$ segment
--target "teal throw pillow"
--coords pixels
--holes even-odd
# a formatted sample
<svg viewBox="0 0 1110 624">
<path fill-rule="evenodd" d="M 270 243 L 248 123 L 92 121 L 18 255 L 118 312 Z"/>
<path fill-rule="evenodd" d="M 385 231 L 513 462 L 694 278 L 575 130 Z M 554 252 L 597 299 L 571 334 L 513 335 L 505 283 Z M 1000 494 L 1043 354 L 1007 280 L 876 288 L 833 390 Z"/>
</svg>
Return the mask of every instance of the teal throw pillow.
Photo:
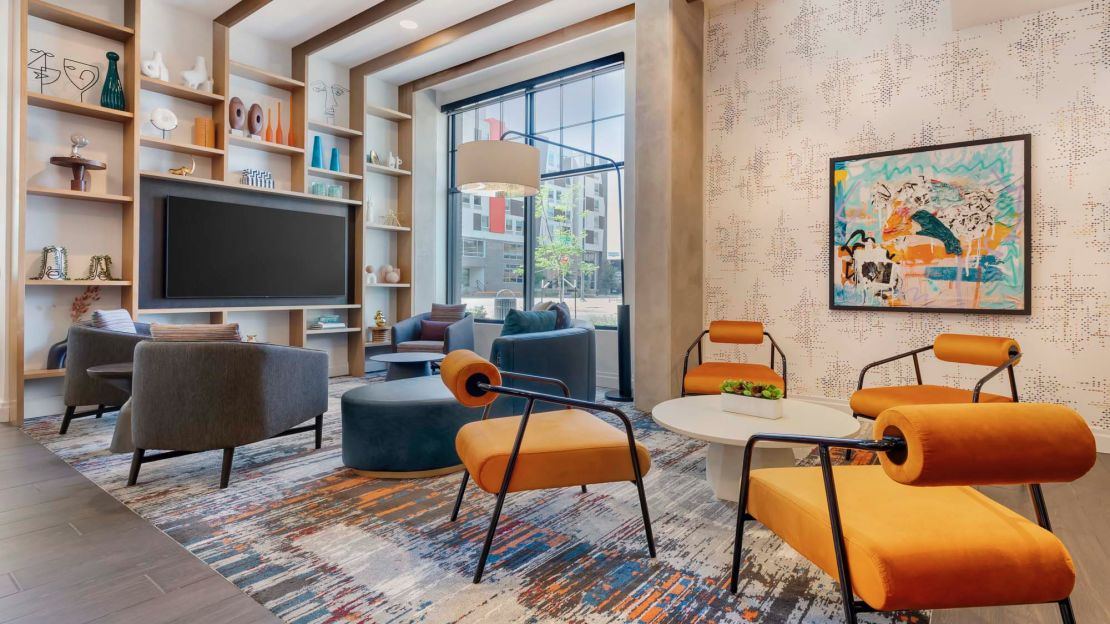
<svg viewBox="0 0 1110 624">
<path fill-rule="evenodd" d="M 513 309 L 509 311 L 504 320 L 501 335 L 503 336 L 551 331 L 555 329 L 557 315 L 554 310 L 544 311 L 521 311 Z"/>
</svg>

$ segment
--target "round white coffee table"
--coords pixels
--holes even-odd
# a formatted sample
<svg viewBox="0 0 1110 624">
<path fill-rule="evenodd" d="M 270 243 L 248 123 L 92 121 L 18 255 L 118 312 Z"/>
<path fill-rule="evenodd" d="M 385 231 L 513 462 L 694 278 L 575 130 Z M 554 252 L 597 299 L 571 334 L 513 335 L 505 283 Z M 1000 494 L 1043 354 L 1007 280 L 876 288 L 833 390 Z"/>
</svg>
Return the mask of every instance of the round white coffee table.
<svg viewBox="0 0 1110 624">
<path fill-rule="evenodd" d="M 652 418 L 664 428 L 689 437 L 709 442 L 707 453 L 706 478 L 718 499 L 738 501 L 743 458 L 748 439 L 758 433 L 775 433 L 841 437 L 851 436 L 859 430 L 860 424 L 850 415 L 830 407 L 795 399 L 783 399 L 783 417 L 779 419 L 767 419 L 722 411 L 720 395 L 700 395 L 674 399 L 658 404 L 652 411 Z M 793 448 L 804 448 L 804 445 L 762 442 L 754 450 L 752 461 L 752 468 L 793 466 L 796 462 Z"/>
</svg>

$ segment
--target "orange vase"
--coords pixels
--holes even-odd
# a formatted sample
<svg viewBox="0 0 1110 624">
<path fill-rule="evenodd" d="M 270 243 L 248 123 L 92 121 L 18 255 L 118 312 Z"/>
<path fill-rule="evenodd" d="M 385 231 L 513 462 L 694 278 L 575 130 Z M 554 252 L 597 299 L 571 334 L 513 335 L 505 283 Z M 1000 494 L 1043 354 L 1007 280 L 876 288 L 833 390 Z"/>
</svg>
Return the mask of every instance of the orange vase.
<svg viewBox="0 0 1110 624">
<path fill-rule="evenodd" d="M 277 104 L 278 110 L 277 125 L 275 133 L 276 142 L 282 145 L 285 141 L 285 137 L 282 128 L 282 123 L 281 104 L 280 100 Z"/>
<path fill-rule="evenodd" d="M 295 146 L 295 136 L 294 129 L 291 123 L 288 130 L 287 145 L 291 146 Z"/>
<path fill-rule="evenodd" d="M 271 125 L 272 115 L 272 109 L 267 109 L 267 124 L 264 133 L 264 140 L 267 142 L 273 142 L 273 129 Z"/>
</svg>

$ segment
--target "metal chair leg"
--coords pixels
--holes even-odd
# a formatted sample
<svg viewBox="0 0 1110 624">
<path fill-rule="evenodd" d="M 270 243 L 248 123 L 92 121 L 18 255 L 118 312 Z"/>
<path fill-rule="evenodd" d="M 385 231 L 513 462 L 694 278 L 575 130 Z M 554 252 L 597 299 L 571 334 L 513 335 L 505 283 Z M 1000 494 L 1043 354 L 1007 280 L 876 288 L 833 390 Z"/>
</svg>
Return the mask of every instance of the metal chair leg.
<svg viewBox="0 0 1110 624">
<path fill-rule="evenodd" d="M 59 431 L 59 435 L 63 435 L 67 433 L 70 424 L 74 417 L 76 410 L 76 406 L 67 406 L 64 414 L 62 423 Z"/>
<path fill-rule="evenodd" d="M 491 547 L 507 491 L 507 484 L 508 480 L 506 479 L 506 486 L 499 492 L 487 534 L 473 580 L 474 585 L 480 583 Z"/>
<path fill-rule="evenodd" d="M 582 493 L 586 493 L 588 492 L 587 487 L 586 485 L 581 485 L 581 491 Z"/>
<path fill-rule="evenodd" d="M 315 449 L 320 450 L 322 447 L 323 425 L 323 413 L 315 418 Z"/>
<path fill-rule="evenodd" d="M 1058 602 L 1058 606 L 1061 614 L 1062 622 L 1065 624 L 1076 624 L 1076 620 L 1069 597 Z"/>
<path fill-rule="evenodd" d="M 105 409 L 105 405 L 103 404 L 98 404 L 95 416 L 96 419 L 100 419 L 103 415 Z"/>
<path fill-rule="evenodd" d="M 461 506 L 463 500 L 469 477 L 469 472 L 464 469 L 460 487 L 457 496 L 450 518 L 450 522 L 456 522 Z"/>
<path fill-rule="evenodd" d="M 220 483 L 220 489 L 224 489 L 228 488 L 233 459 L 235 449 L 233 447 L 223 449 L 223 456 Z"/>
<path fill-rule="evenodd" d="M 743 538 L 744 525 L 746 521 L 743 507 L 738 507 L 738 514 L 734 542 L 734 547 L 729 588 L 731 593 L 735 594 L 738 590 L 739 571 L 742 558 Z"/>
<path fill-rule="evenodd" d="M 145 454 L 145 449 L 139 448 L 135 448 L 133 453 L 127 485 L 132 486 L 136 484 L 141 465 Z"/>
</svg>

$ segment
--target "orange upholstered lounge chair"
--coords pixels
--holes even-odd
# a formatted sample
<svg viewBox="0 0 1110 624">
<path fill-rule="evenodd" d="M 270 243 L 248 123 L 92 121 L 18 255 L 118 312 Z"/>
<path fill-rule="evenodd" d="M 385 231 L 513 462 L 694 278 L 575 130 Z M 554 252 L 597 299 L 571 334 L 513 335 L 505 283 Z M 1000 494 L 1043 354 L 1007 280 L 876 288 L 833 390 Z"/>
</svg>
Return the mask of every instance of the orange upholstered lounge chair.
<svg viewBox="0 0 1110 624">
<path fill-rule="evenodd" d="M 654 558 L 656 554 L 642 477 L 650 470 L 650 457 L 646 448 L 635 441 L 631 422 L 622 411 L 612 406 L 571 398 L 569 388 L 560 380 L 498 370 L 493 364 L 470 351 L 457 349 L 446 356 L 440 368 L 443 381 L 460 403 L 472 407 L 486 407 L 482 420 L 465 424 L 457 434 L 456 447 L 465 469 L 451 519 L 456 521 L 470 476 L 484 492 L 498 495 L 473 582 L 480 582 L 491 547 L 507 492 L 580 486 L 584 493 L 588 484 L 632 481 L 637 487 L 650 556 Z M 526 399 L 522 416 L 489 418 L 490 407 L 499 394 Z M 502 376 L 556 386 L 563 392 L 561 397 L 501 385 Z M 621 431 L 585 410 L 605 411 L 617 417 L 625 426 Z M 564 410 L 533 413 L 533 406 L 538 401 L 564 406 Z"/>
<path fill-rule="evenodd" d="M 1073 562 L 1063 543 L 1053 533 L 1039 482 L 1073 482 L 1095 465 L 1095 438 L 1084 420 L 1070 408 L 1054 405 L 1009 403 L 911 406 L 888 409 L 878 416 L 872 441 L 761 433 L 749 439 L 745 450 L 730 589 L 738 589 L 744 522 L 757 520 L 839 582 L 846 622 L 855 624 L 859 613 L 905 610 L 967 608 L 1056 602 L 1064 624 L 1076 623 L 1069 598 L 1076 576 Z M 820 467 L 771 468 L 751 470 L 752 449 L 761 442 L 818 445 Z M 1029 485 L 1037 521 L 1033 522 L 970 487 L 990 484 Z M 831 466 L 829 449 L 835 447 L 877 452 L 881 465 Z"/>
<path fill-rule="evenodd" d="M 682 397 L 691 394 L 719 394 L 721 382 L 728 379 L 744 380 L 765 384 L 773 384 L 782 388 L 785 397 L 787 389 L 787 367 L 785 354 L 760 322 L 719 320 L 711 322 L 708 330 L 703 331 L 685 352 L 682 383 Z M 761 345 L 765 336 L 771 343 L 770 366 L 760 364 L 702 361 L 702 340 L 708 334 L 712 343 L 743 344 Z M 689 369 L 690 354 L 697 347 L 698 363 L 693 369 Z M 775 372 L 776 350 L 781 358 L 782 375 Z"/>
<path fill-rule="evenodd" d="M 1014 367 L 1022 357 L 1018 343 L 1013 338 L 952 334 L 938 335 L 933 344 L 868 364 L 861 370 L 857 390 L 850 398 L 850 404 L 855 416 L 874 419 L 886 409 L 906 405 L 975 403 L 1009 403 L 1018 401 Z M 933 350 L 937 360 L 994 367 L 991 371 L 980 379 L 972 391 L 947 386 L 923 384 L 918 354 Z M 917 385 L 864 388 L 864 377 L 871 368 L 907 357 L 912 357 L 917 381 Z M 1011 397 L 982 392 L 982 388 L 985 383 L 1003 371 L 1008 371 Z"/>
</svg>

